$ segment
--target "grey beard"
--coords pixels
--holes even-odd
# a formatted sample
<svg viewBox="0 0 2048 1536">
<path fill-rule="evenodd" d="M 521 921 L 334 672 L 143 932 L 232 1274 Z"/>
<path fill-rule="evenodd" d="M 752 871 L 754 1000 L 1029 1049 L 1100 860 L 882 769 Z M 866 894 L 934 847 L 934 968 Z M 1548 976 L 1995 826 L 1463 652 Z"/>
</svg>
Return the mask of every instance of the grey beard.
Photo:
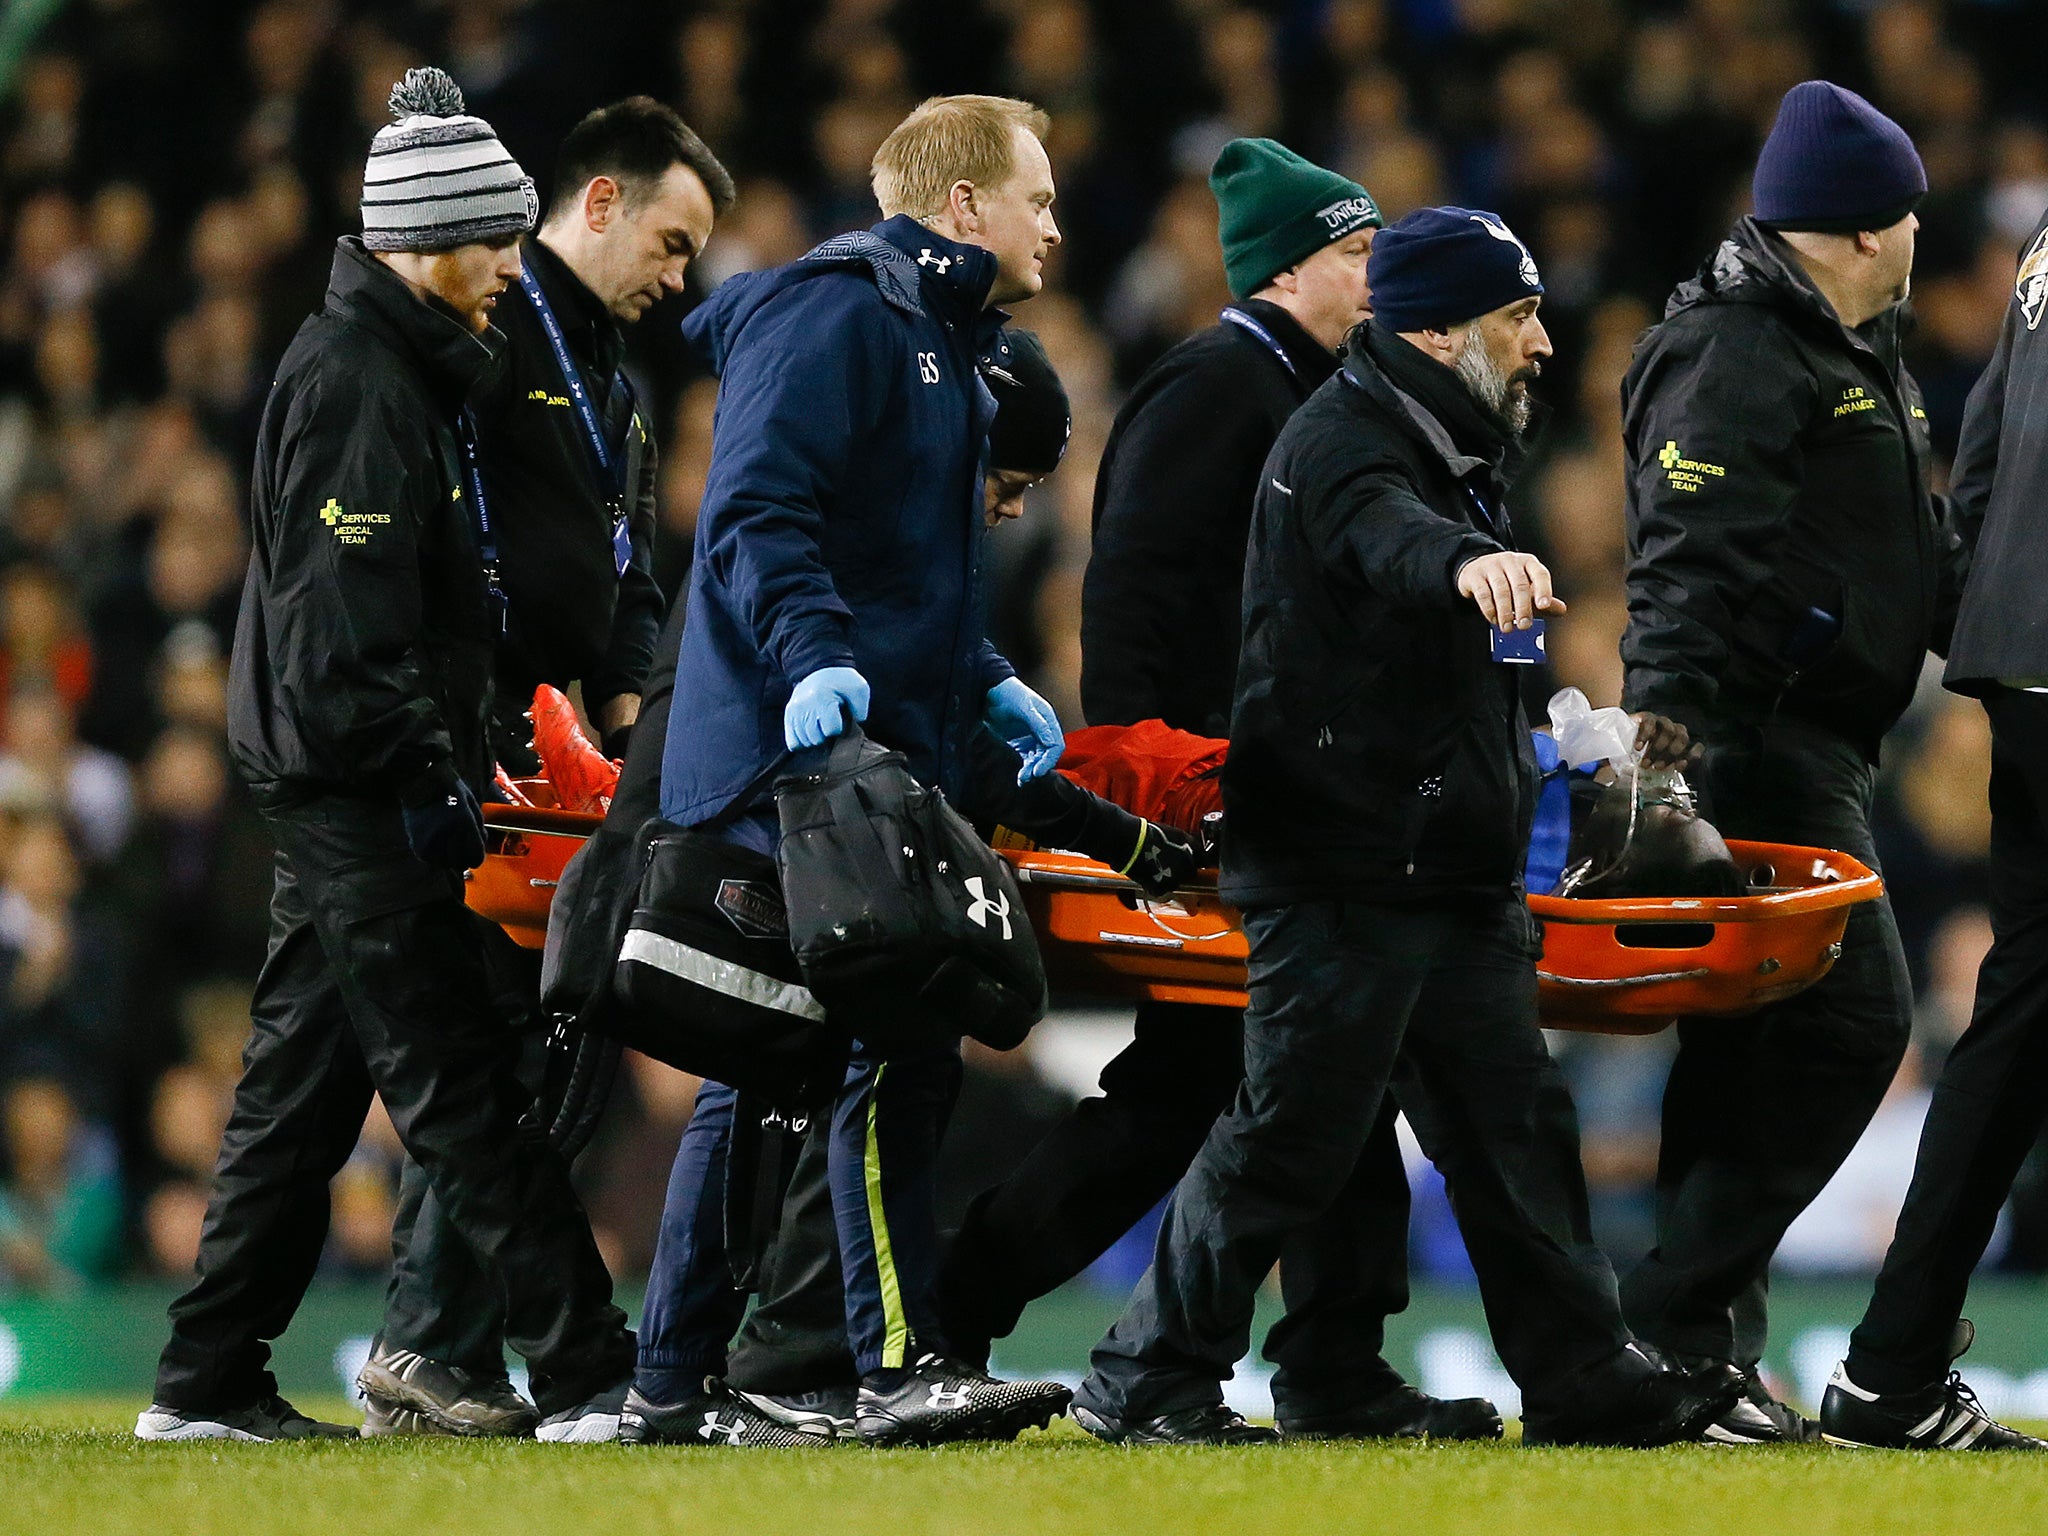
<svg viewBox="0 0 2048 1536">
<path fill-rule="evenodd" d="M 1454 371 L 1474 398 L 1513 433 L 1518 435 L 1527 427 L 1531 412 L 1531 400 L 1526 388 L 1517 393 L 1508 375 L 1496 365 L 1478 335 L 1468 337 L 1467 344 L 1454 364 Z"/>
</svg>

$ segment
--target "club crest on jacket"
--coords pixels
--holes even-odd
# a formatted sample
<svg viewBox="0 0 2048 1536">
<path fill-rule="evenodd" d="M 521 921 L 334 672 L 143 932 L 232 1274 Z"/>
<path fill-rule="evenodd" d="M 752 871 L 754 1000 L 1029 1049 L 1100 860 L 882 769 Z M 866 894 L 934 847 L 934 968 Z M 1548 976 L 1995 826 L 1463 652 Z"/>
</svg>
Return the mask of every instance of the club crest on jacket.
<svg viewBox="0 0 2048 1536">
<path fill-rule="evenodd" d="M 2029 331 L 2037 328 L 2048 305 L 2048 229 L 2044 229 L 2036 238 L 2020 264 L 2016 284 L 2016 301 L 2020 303 Z"/>
</svg>

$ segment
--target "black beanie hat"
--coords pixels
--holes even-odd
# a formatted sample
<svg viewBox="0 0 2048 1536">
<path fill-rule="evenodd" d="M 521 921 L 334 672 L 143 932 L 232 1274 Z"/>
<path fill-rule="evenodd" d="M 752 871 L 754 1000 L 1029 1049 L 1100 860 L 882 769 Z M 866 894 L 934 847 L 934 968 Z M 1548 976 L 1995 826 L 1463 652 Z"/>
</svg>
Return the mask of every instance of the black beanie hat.
<svg viewBox="0 0 2048 1536">
<path fill-rule="evenodd" d="M 1808 80 L 1786 92 L 1756 166 L 1753 188 L 1754 217 L 1769 228 L 1844 233 L 1888 228 L 1908 214 L 1927 190 L 1926 171 L 1906 131 L 1858 94 L 1823 80 Z"/>
<path fill-rule="evenodd" d="M 1419 209 L 1383 231 L 1376 239 L 1367 265 L 1376 325 L 1394 332 L 1445 330 L 1545 291 L 1531 253 L 1495 213 L 1452 206 Z"/>
<path fill-rule="evenodd" d="M 1219 206 L 1220 236 L 1228 285 L 1234 297 L 1243 299 L 1265 286 L 1275 275 L 1359 229 L 1383 224 L 1382 212 L 1362 185 L 1309 161 L 1271 139 L 1243 138 L 1225 144 L 1208 179 Z"/>
<path fill-rule="evenodd" d="M 1039 339 L 1030 331 L 1006 327 L 979 368 L 999 407 L 989 434 L 989 468 L 1047 476 L 1059 466 L 1067 446 L 1071 425 L 1069 398 Z"/>
</svg>

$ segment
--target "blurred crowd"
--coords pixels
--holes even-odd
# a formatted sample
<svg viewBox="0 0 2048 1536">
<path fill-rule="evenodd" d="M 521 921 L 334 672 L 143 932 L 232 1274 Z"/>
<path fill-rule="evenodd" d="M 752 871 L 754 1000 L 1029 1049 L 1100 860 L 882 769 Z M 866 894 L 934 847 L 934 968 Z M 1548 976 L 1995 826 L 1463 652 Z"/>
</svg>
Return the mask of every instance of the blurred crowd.
<svg viewBox="0 0 2048 1536">
<path fill-rule="evenodd" d="M 633 365 L 663 421 L 663 582 L 680 583 L 708 459 L 714 385 L 692 375 L 672 322 L 724 276 L 792 259 L 825 235 L 874 222 L 867 166 L 884 133 L 925 94 L 991 89 L 1045 106 L 1065 240 L 1021 322 L 1041 334 L 1075 402 L 1074 446 L 1025 519 L 996 535 L 995 639 L 1073 725 L 1078 722 L 1078 608 L 1094 468 L 1121 390 L 1228 301 L 1206 172 L 1224 140 L 1269 134 L 1365 183 L 1392 218 L 1429 202 L 1495 208 L 1527 239 L 1543 268 L 1556 359 L 1539 388 L 1548 409 L 1517 510 L 1570 600 L 1535 700 L 1563 682 L 1616 701 L 1623 547 L 1617 388 L 1635 338 L 1743 208 L 1751 159 L 1785 87 L 1817 74 L 1859 89 L 1913 132 L 1927 165 L 1911 356 L 1944 454 L 2003 315 L 2019 243 L 2048 201 L 2048 97 L 2026 0 L 689 0 L 75 0 L 7 9 L 0 30 L 0 1292 L 188 1272 L 266 936 L 270 850 L 223 754 L 225 669 L 246 553 L 244 486 L 269 369 L 324 288 L 333 237 L 353 229 L 364 147 L 408 65 L 441 63 L 548 193 L 553 146 L 586 109 L 638 90 L 674 103 L 740 177 L 740 199 L 681 295 L 635 327 Z M 1865 1146 L 1786 1245 L 1789 1266 L 1863 1270 L 1881 1257 L 1910 1163 L 1929 1067 L 1965 1022 L 1983 948 L 1989 739 L 1981 709 L 1932 687 L 1886 750 L 1882 847 L 1921 998 L 1921 1042 Z M 1601 1233 L 1624 1255 L 1645 1245 L 1665 1051 L 1657 1040 L 1556 1037 L 1578 1095 Z M 644 1266 L 691 1080 L 635 1059 L 608 1130 L 579 1171 L 608 1255 L 624 1273 Z M 1028 1061 L 982 1062 L 955 1124 L 954 1205 L 1060 1103 Z M 373 1276 L 386 1264 L 397 1145 L 377 1115 L 335 1189 L 334 1270 Z M 2000 1263 L 2048 1269 L 2048 1159 L 2015 1198 Z M 1455 1275 L 1463 1254 L 1439 1241 L 1422 1171 L 1420 1267 Z"/>
</svg>

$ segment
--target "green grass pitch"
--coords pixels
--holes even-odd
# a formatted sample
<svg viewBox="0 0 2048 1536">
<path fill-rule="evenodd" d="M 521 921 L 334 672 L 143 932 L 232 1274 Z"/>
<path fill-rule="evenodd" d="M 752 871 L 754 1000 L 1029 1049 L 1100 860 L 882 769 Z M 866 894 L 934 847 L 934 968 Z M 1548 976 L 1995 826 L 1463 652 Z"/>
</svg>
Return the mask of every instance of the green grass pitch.
<svg viewBox="0 0 2048 1536">
<path fill-rule="evenodd" d="M 436 1536 L 451 1532 L 615 1533 L 619 1536 L 997 1536 L 1103 1532 L 1107 1536 L 1373 1532 L 1401 1536 L 1780 1536 L 1950 1536 L 2048 1531 L 2048 1458 L 1860 1453 L 1801 1447 L 1742 1451 L 1691 1447 L 1648 1453 L 1523 1450 L 1516 1446 L 1290 1446 L 1236 1451 L 1122 1450 L 1095 1445 L 1069 1423 L 1010 1445 L 877 1453 L 854 1447 L 782 1452 L 574 1447 L 419 1439 L 295 1446 L 138 1444 L 127 1434 L 137 1403 L 53 1401 L 0 1408 L 0 1528 L 24 1536 L 266 1536 L 270 1533 Z M 305 1403 L 306 1408 L 346 1418 L 341 1402 Z"/>
</svg>

